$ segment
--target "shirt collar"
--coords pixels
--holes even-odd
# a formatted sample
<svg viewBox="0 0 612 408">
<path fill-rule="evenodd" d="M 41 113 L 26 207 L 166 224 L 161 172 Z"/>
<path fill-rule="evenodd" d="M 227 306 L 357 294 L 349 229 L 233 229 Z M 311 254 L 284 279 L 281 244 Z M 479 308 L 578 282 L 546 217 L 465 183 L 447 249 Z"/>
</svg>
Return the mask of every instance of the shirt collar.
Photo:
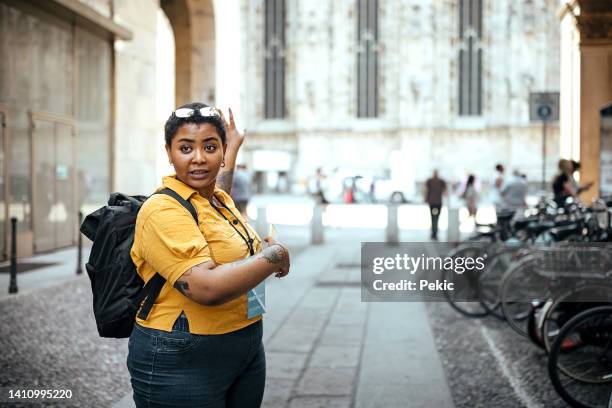
<svg viewBox="0 0 612 408">
<path fill-rule="evenodd" d="M 162 186 L 156 191 L 160 191 L 164 188 L 170 188 L 178 194 L 184 199 L 188 201 L 195 193 L 196 196 L 199 192 L 176 178 L 176 174 L 162 177 Z M 214 193 L 217 197 L 222 196 L 225 203 L 225 197 L 226 195 L 224 191 L 215 186 Z"/>
<path fill-rule="evenodd" d="M 166 176 L 162 178 L 162 187 L 158 189 L 158 191 L 164 188 L 170 188 L 182 197 L 183 199 L 188 200 L 193 195 L 198 193 L 197 191 L 176 178 L 176 175 L 169 175 L 171 176 Z"/>
</svg>

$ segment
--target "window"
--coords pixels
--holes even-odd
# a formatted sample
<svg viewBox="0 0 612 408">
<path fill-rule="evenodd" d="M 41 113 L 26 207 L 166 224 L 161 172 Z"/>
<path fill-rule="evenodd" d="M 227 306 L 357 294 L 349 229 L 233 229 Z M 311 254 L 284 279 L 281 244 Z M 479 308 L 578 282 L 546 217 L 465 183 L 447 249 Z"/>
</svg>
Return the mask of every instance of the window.
<svg viewBox="0 0 612 408">
<path fill-rule="evenodd" d="M 459 101 L 459 115 L 464 116 L 476 116 L 482 114 L 482 6 L 483 0 L 459 0 L 459 91 L 458 95 Z"/>
<path fill-rule="evenodd" d="M 378 0 L 357 0 L 358 13 L 357 36 L 357 117 L 374 117 L 378 116 L 378 10 Z"/>
<path fill-rule="evenodd" d="M 265 36 L 264 40 L 265 52 L 265 74 L 264 93 L 265 101 L 264 106 L 265 114 L 265 118 L 285 118 L 285 0 L 265 0 Z"/>
</svg>

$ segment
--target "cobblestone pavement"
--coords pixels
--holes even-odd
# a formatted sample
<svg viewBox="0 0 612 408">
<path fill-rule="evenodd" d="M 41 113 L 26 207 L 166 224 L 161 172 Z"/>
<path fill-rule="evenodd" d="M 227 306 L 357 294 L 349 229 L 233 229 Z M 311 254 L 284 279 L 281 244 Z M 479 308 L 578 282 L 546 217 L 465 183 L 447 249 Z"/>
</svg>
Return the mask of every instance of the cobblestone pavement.
<svg viewBox="0 0 612 408">
<path fill-rule="evenodd" d="M 527 339 L 521 337 L 503 322 L 493 317 L 482 319 L 472 319 L 461 316 L 446 303 L 429 303 L 428 310 L 438 349 L 440 353 L 456 408 L 488 407 L 504 407 L 554 408 L 567 406 L 556 393 L 549 380 L 547 369 L 547 357 L 544 351 L 538 348 Z"/>
<path fill-rule="evenodd" d="M 102 407 L 109 406 L 131 389 L 125 361 L 127 353 L 127 340 L 103 339 L 98 336 L 91 306 L 92 297 L 88 278 L 83 276 L 57 287 L 47 288 L 1 300 L 0 313 L 2 320 L 0 327 L 0 342 L 2 349 L 0 356 L 0 387 L 27 389 L 68 389 L 72 391 L 72 399 L 46 402 L 44 406 L 63 407 Z"/>
</svg>

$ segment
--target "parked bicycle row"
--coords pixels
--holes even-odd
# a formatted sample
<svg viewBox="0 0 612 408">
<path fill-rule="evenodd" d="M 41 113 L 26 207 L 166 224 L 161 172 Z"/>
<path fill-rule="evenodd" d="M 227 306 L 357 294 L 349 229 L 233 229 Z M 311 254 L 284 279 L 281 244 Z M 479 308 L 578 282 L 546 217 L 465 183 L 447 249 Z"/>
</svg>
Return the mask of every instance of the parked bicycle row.
<svg viewBox="0 0 612 408">
<path fill-rule="evenodd" d="M 506 321 L 517 334 L 530 340 L 548 354 L 548 369 L 551 382 L 558 393 L 570 406 L 587 408 L 612 406 L 612 238 L 612 197 L 596 201 L 587 207 L 577 202 L 571 202 L 559 209 L 554 202 L 542 200 L 536 208 L 526 211 L 524 216 L 518 217 L 513 212 L 500 213 L 496 224 L 486 225 L 478 224 L 476 233 L 451 251 L 447 256 L 486 259 L 483 270 L 474 269 L 458 275 L 454 270 L 445 270 L 443 279 L 454 283 L 454 290 L 445 292 L 448 303 L 462 315 L 475 318 L 490 316 Z"/>
</svg>

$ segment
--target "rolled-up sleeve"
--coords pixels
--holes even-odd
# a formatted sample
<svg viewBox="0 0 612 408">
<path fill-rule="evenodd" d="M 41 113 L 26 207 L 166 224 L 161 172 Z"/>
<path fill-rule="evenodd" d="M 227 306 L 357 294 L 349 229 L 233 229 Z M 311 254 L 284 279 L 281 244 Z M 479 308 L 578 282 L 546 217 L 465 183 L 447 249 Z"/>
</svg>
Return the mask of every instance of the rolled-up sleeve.
<svg viewBox="0 0 612 408">
<path fill-rule="evenodd" d="M 192 216 L 184 209 L 177 206 L 156 208 L 142 220 L 142 228 L 139 245 L 144 259 L 148 264 L 168 281 L 172 286 L 181 275 L 194 266 L 211 260 L 210 250 L 208 244 Z"/>
</svg>

